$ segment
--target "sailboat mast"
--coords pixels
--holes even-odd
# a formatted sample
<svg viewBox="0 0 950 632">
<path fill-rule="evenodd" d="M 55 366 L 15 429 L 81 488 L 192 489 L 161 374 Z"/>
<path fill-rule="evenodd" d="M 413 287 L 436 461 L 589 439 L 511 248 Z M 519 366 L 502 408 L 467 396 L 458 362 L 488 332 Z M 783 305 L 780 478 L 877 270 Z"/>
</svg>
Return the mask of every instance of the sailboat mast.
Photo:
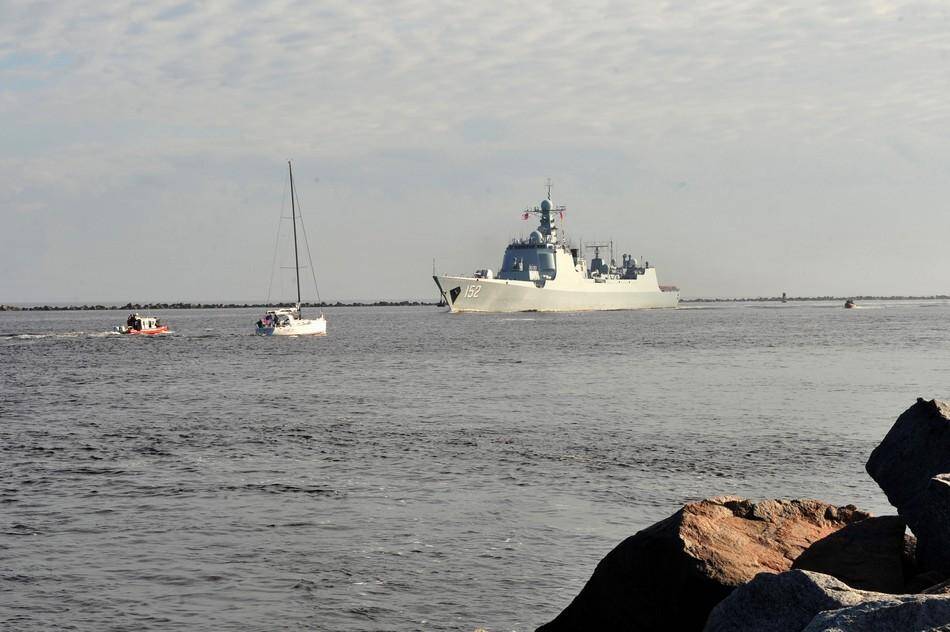
<svg viewBox="0 0 950 632">
<path fill-rule="evenodd" d="M 294 239 L 295 268 L 297 293 L 297 307 L 299 312 L 301 302 L 301 298 L 299 274 L 299 263 L 297 242 L 296 219 L 295 196 L 293 176 L 291 162 L 288 160 L 288 166 L 290 177 L 290 181 L 292 208 L 293 233 Z"/>
</svg>

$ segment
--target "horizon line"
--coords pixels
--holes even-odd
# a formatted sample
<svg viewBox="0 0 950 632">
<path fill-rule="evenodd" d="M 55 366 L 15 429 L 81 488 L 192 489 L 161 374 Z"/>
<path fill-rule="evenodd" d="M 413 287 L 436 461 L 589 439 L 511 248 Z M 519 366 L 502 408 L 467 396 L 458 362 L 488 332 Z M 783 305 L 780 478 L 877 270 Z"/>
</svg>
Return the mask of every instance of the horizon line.
<svg viewBox="0 0 950 632">
<path fill-rule="evenodd" d="M 95 302 L 65 301 L 58 301 L 39 304 L 23 302 L 9 303 L 0 303 L 0 311 L 55 311 L 84 310 L 99 311 L 135 309 L 207 309 L 279 307 L 294 306 L 295 302 L 274 302 L 270 303 L 247 301 L 222 301 L 202 302 L 180 301 L 171 302 L 165 301 L 128 302 L 121 304 L 109 301 Z M 801 296 L 715 297 L 686 297 L 680 299 L 680 303 L 722 302 L 808 302 L 854 300 L 896 301 L 901 300 L 950 300 L 950 295 L 942 294 L 931 295 L 843 295 Z M 439 301 L 428 299 L 378 299 L 370 301 L 362 300 L 302 302 L 301 307 L 362 307 L 385 306 L 439 306 Z"/>
</svg>

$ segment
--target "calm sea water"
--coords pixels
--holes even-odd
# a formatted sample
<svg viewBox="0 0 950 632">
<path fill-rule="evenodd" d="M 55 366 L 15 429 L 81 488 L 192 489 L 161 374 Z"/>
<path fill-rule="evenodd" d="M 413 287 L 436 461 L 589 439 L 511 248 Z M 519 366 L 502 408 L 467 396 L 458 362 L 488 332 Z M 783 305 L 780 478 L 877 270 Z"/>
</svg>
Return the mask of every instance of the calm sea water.
<svg viewBox="0 0 950 632">
<path fill-rule="evenodd" d="M 828 304 L 752 304 L 695 306 L 677 310 L 549 315 L 450 315 L 434 308 L 348 308 L 327 310 L 331 334 L 327 338 L 265 339 L 250 335 L 255 310 L 170 311 L 156 314 L 172 324 L 173 335 L 146 339 L 107 334 L 126 317 L 118 312 L 0 313 L 0 628 L 14 630 L 474 630 L 529 630 L 555 616 L 580 589 L 601 557 L 620 540 L 697 498 L 728 493 L 756 497 L 815 497 L 887 514 L 886 499 L 862 469 L 869 452 L 900 412 L 920 396 L 950 398 L 950 305 L 942 302 L 877 303 L 855 311 Z"/>
</svg>

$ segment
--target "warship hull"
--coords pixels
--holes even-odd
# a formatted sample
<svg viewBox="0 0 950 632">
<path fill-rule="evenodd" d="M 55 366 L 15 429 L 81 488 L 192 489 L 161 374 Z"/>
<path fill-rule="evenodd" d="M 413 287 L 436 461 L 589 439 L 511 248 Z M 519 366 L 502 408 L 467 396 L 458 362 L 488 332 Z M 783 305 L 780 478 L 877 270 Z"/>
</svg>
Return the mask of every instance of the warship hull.
<svg viewBox="0 0 950 632">
<path fill-rule="evenodd" d="M 561 312 L 674 308 L 678 305 L 679 291 L 674 289 L 660 289 L 655 282 L 618 279 L 609 279 L 599 283 L 587 278 L 576 283 L 539 282 L 459 276 L 435 275 L 433 278 L 441 293 L 445 302 L 452 312 Z"/>
</svg>

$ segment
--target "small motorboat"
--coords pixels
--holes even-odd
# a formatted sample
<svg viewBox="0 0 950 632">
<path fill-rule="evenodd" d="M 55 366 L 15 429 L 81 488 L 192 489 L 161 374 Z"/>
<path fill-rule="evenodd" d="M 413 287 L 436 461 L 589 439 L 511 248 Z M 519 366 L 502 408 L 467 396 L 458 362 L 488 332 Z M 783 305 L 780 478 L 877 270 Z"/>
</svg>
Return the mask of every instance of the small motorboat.
<svg viewBox="0 0 950 632">
<path fill-rule="evenodd" d="M 849 299 L 845 302 L 844 306 L 846 309 L 850 309 L 855 308 L 855 304 L 853 300 Z"/>
<path fill-rule="evenodd" d="M 159 319 L 152 317 L 142 316 L 137 313 L 131 313 L 127 320 L 126 325 L 122 326 L 116 326 L 115 331 L 121 334 L 140 335 L 153 335 L 162 334 L 168 332 L 168 326 L 161 323 Z"/>
</svg>

